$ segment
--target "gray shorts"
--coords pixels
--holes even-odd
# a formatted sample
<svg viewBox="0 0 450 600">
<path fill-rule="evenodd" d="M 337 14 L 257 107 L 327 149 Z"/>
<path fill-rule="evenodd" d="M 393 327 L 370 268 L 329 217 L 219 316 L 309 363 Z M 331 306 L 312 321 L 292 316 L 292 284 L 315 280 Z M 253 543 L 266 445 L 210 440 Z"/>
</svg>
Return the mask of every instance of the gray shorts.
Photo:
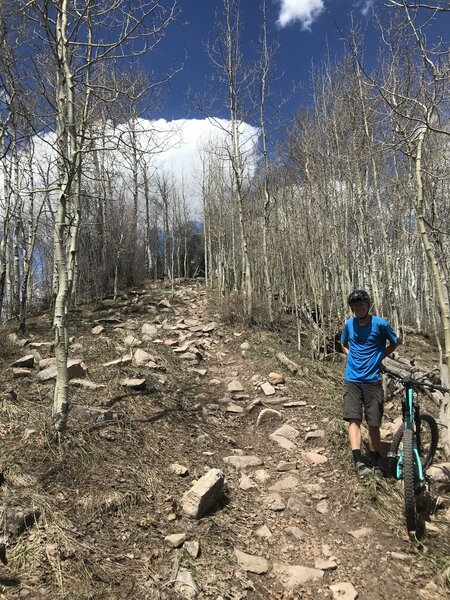
<svg viewBox="0 0 450 600">
<path fill-rule="evenodd" d="M 363 420 L 363 412 L 369 426 L 380 426 L 383 414 L 384 394 L 381 381 L 360 383 L 344 381 L 344 402 L 343 419 L 347 421 L 354 420 Z"/>
</svg>

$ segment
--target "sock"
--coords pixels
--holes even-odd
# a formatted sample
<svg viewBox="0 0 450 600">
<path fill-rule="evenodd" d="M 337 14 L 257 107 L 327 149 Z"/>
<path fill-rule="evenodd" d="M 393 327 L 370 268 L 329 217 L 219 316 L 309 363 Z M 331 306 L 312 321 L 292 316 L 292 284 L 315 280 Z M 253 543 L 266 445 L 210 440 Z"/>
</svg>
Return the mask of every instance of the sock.
<svg viewBox="0 0 450 600">
<path fill-rule="evenodd" d="M 362 462 L 361 450 L 359 449 L 354 449 L 356 450 L 352 450 L 353 459 L 355 464 L 358 462 Z"/>
<path fill-rule="evenodd" d="M 370 451 L 370 458 L 371 466 L 374 467 L 378 466 L 379 465 L 379 461 L 380 455 L 378 451 Z"/>
</svg>

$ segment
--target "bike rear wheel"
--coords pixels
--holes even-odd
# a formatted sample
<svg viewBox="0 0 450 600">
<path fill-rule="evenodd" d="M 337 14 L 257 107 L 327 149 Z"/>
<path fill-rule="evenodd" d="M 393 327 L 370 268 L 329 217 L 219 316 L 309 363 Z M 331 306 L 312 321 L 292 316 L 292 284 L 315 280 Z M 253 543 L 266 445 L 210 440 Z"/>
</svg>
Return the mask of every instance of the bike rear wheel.
<svg viewBox="0 0 450 600">
<path fill-rule="evenodd" d="M 420 414 L 421 425 L 420 430 L 421 441 L 420 458 L 423 471 L 431 465 L 437 449 L 439 436 L 438 431 L 438 427 L 436 421 L 432 415 L 422 411 Z M 391 445 L 390 452 L 398 456 L 399 454 L 399 447 L 403 437 L 405 429 L 405 426 L 403 422 L 394 435 Z"/>
<path fill-rule="evenodd" d="M 409 429 L 405 429 L 403 436 L 403 457 L 402 461 L 404 494 L 406 523 L 408 532 L 415 532 L 417 528 L 417 516 L 415 490 L 415 476 L 413 431 Z"/>
</svg>

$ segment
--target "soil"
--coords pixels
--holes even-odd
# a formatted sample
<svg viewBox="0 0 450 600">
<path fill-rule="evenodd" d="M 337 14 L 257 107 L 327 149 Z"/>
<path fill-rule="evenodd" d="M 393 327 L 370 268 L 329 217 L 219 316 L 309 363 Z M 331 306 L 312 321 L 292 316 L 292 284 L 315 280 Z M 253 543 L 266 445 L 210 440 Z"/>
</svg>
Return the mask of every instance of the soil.
<svg viewBox="0 0 450 600">
<path fill-rule="evenodd" d="M 3 511 L 3 530 L 8 566 L 0 566 L 0 598 L 134 599 L 211 598 L 215 600 L 313 598 L 354 598 L 334 591 L 332 585 L 350 581 L 362 600 L 423 598 L 431 600 L 446 597 L 450 558 L 449 487 L 431 488 L 434 511 L 428 518 L 428 531 L 421 544 L 411 541 L 405 531 L 401 485 L 390 479 L 358 479 L 353 472 L 344 423 L 340 419 L 343 358 L 339 353 L 317 362 L 299 354 L 287 335 L 222 323 L 203 286 L 193 283 L 178 284 L 174 294 L 162 285 L 152 284 L 119 298 L 73 310 L 69 332 L 73 337 L 69 358 L 81 358 L 88 368 L 87 380 L 103 387 L 92 389 L 70 385 L 73 407 L 64 436 L 53 433 L 50 417 L 53 383 L 36 383 L 37 366 L 27 375 L 15 378 L 9 364 L 24 355 L 39 352 L 41 358 L 51 355 L 51 348 L 30 349 L 30 343 L 52 341 L 48 314 L 31 319 L 25 342 L 9 341 L 10 326 L 4 326 L 1 354 L 2 390 L 0 429 L 1 468 L 5 477 L 0 489 Z M 211 468 L 221 469 L 227 480 L 222 498 L 212 511 L 196 521 L 182 511 L 182 495 Z M 125 342 L 154 356 L 153 366 L 140 366 L 134 362 L 113 366 L 104 364 L 131 353 Z M 283 448 L 268 436 L 286 423 L 299 432 L 290 449 Z M 236 556 L 235 549 L 268 560 L 262 574 L 252 573 Z M 199 542 L 200 556 L 192 556 L 185 547 L 172 548 L 165 537 L 184 532 L 188 541 Z M 224 462 L 224 456 L 258 456 L 263 464 L 242 470 Z M 315 578 L 296 584 L 285 575 L 294 565 L 314 569 Z M 275 512 L 268 499 L 278 481 L 292 488 L 279 493 L 286 508 Z M 427 340 L 416 338 L 424 363 L 430 368 L 438 360 Z M 275 371 L 286 380 L 275 385 L 275 394 L 267 397 L 259 386 Z M 296 375 L 284 369 L 275 356 L 281 350 L 301 367 Z M 157 326 L 157 335 L 144 342 L 141 327 L 145 323 Z M 385 417 L 388 423 L 400 415 L 399 401 L 394 399 Z M 145 378 L 144 384 L 133 390 L 122 385 L 125 378 Z M 185 357 L 173 350 L 195 341 L 196 351 Z M 413 358 L 415 343 L 412 335 L 400 353 Z M 188 475 L 176 475 L 170 468 L 175 463 L 187 466 Z M 193 576 L 189 586 L 175 581 L 186 570 Z M 228 393 L 228 384 L 237 379 L 244 391 Z M 267 421 L 257 425 L 258 415 L 267 407 L 279 413 L 266 413 Z M 327 460 L 321 464 L 313 464 L 306 453 L 316 453 Z M 91 332 L 98 323 L 104 327 L 102 334 Z"/>
</svg>

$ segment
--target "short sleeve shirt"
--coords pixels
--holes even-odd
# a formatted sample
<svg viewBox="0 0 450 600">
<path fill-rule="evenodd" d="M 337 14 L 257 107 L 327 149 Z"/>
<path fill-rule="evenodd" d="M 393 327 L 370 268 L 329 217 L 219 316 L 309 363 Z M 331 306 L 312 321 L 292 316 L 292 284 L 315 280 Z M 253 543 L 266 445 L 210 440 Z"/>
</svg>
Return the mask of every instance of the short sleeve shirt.
<svg viewBox="0 0 450 600">
<path fill-rule="evenodd" d="M 371 316 L 369 322 L 364 325 L 360 325 L 358 318 L 352 317 L 346 321 L 341 338 L 342 343 L 349 349 L 344 377 L 346 381 L 355 382 L 371 382 L 380 380 L 380 371 L 381 363 L 384 357 L 385 348 L 388 341 L 393 345 L 397 345 L 398 338 L 388 321 L 380 317 L 375 316 Z"/>
</svg>

